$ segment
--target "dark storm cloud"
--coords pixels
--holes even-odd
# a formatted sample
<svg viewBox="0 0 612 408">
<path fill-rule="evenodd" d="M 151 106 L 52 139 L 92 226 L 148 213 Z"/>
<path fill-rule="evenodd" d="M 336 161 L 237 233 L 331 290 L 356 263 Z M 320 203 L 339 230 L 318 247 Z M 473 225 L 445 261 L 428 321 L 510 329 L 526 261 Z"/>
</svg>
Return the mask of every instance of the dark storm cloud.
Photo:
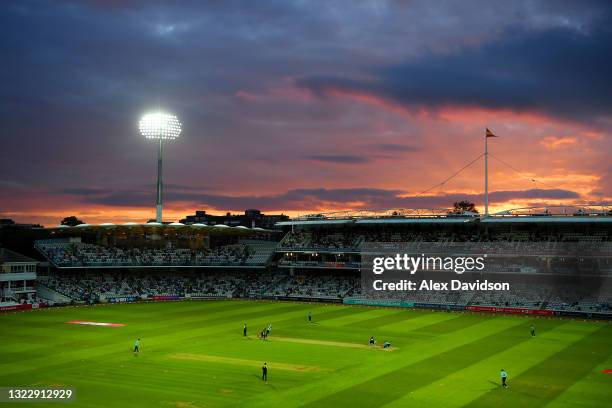
<svg viewBox="0 0 612 408">
<path fill-rule="evenodd" d="M 179 192 L 168 192 L 167 196 L 169 200 L 178 201 L 185 201 L 218 208 L 239 209 L 253 207 L 263 209 L 302 209 L 311 208 L 322 203 L 365 201 L 369 203 L 393 201 L 400 191 L 369 188 L 331 189 L 319 188 L 321 189 L 294 189 L 282 194 L 257 196 L 236 196 L 209 194 L 203 194 Z M 130 207 L 137 206 L 145 206 L 150 204 L 154 198 L 152 192 L 140 191 L 119 191 L 93 195 L 85 189 L 81 194 L 74 194 L 87 203 Z"/>
<path fill-rule="evenodd" d="M 399 144 L 395 143 L 381 143 L 377 144 L 371 144 L 370 148 L 386 152 L 417 152 L 421 150 L 421 148 L 415 146 Z"/>
<path fill-rule="evenodd" d="M 319 189 L 295 189 L 279 195 L 243 196 L 230 196 L 226 195 L 170 192 L 166 196 L 173 201 L 190 202 L 196 205 L 237 210 L 254 207 L 264 210 L 305 210 L 337 203 L 349 204 L 354 208 L 380 209 L 389 208 L 431 208 L 435 207 L 446 208 L 451 206 L 454 201 L 468 200 L 480 205 L 484 202 L 481 194 L 443 194 L 430 196 L 410 197 L 402 197 L 403 193 L 398 190 L 391 190 L 372 188 L 361 188 L 331 189 L 321 188 Z M 154 200 L 153 193 L 144 191 L 131 191 L 107 192 L 100 194 L 93 194 L 87 189 L 74 189 L 74 193 L 88 203 L 130 207 L 150 205 Z M 559 189 L 531 189 L 529 190 L 505 191 L 490 192 L 490 203 L 505 202 L 515 199 L 552 199 L 559 200 L 581 198 L 577 192 Z"/>
<path fill-rule="evenodd" d="M 324 96 L 331 87 L 370 94 L 407 106 L 471 105 L 543 110 L 564 117 L 606 116 L 611 94 L 607 69 L 610 64 L 610 28 L 606 26 L 608 2 L 523 1 L 501 2 L 362 1 L 344 0 L 318 2 L 262 0 L 258 1 L 65 0 L 6 0 L 0 12 L 2 60 L 0 67 L 0 185 L 20 187 L 0 189 L 0 204 L 19 211 L 28 192 L 37 196 L 31 201 L 41 205 L 30 213 L 56 211 L 66 197 L 93 204 L 149 206 L 154 200 L 155 146 L 138 136 L 137 119 L 144 111 L 159 107 L 178 113 L 184 124 L 184 135 L 165 150 L 166 204 L 176 200 L 210 205 L 219 208 L 306 209 L 332 202 L 385 208 L 411 205 L 395 191 L 371 189 L 297 189 L 301 186 L 320 186 L 373 185 L 377 181 L 362 179 L 379 163 L 381 186 L 390 173 L 403 183 L 424 183 L 415 170 L 396 171 L 397 159 L 418 152 L 410 163 L 426 172 L 432 154 L 427 127 L 421 128 L 418 117 L 409 124 L 382 111 L 329 106 L 292 84 L 296 83 Z M 431 198 L 430 203 L 447 207 L 453 197 Z M 278 194 L 257 195 L 256 191 L 274 191 Z M 609 185 L 600 185 L 600 191 L 610 191 Z M 414 205 L 427 204 L 414 198 Z"/>
<path fill-rule="evenodd" d="M 310 155 L 304 157 L 305 159 L 318 162 L 324 162 L 342 164 L 359 164 L 366 163 L 370 161 L 370 159 L 366 157 L 354 155 Z"/>
<path fill-rule="evenodd" d="M 560 189 L 529 189 L 531 190 L 515 191 L 498 191 L 490 193 L 490 200 L 497 202 L 505 202 L 514 199 L 575 199 L 581 197 L 578 193 L 571 191 Z"/>
<path fill-rule="evenodd" d="M 333 91 L 373 95 L 410 108 L 421 107 L 469 106 L 520 111 L 538 111 L 564 118 L 591 120 L 603 117 L 609 118 L 612 104 L 612 78 L 609 68 L 612 64 L 612 11 L 608 10 L 588 29 L 578 30 L 573 27 L 558 27 L 546 29 L 532 29 L 517 26 L 508 28 L 498 39 L 480 46 L 464 47 L 451 53 L 440 54 L 428 53 L 402 64 L 396 64 L 370 69 L 368 79 L 356 79 L 349 76 L 306 76 L 297 81 L 298 85 L 308 89 L 322 97 Z"/>
<path fill-rule="evenodd" d="M 57 192 L 70 195 L 83 196 L 97 196 L 109 194 L 112 192 L 104 189 L 96 188 L 90 188 L 84 187 L 82 188 L 65 188 L 58 191 Z"/>
</svg>

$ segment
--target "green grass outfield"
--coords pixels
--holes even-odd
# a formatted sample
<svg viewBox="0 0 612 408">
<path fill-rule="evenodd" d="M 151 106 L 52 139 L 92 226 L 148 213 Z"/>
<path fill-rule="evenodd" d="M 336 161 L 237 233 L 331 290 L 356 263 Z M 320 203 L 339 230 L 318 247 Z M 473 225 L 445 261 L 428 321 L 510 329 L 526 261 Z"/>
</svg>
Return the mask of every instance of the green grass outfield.
<svg viewBox="0 0 612 408">
<path fill-rule="evenodd" d="M 463 407 L 606 407 L 612 400 L 612 374 L 602 374 L 603 369 L 612 369 L 612 324 L 606 323 L 512 316 L 371 308 L 367 307 L 258 301 L 186 301 L 61 308 L 0 315 L 0 386 L 75 387 L 77 400 L 69 405 L 73 407 L 172 407 L 183 408 L 237 406 L 262 407 Z M 101 327 L 66 324 L 71 320 L 124 323 L 125 327 Z M 371 334 L 381 343 L 385 338 L 393 342 L 394 351 L 366 347 Z M 268 342 L 256 339 L 255 332 L 271 322 L 274 328 Z M 499 372 L 502 367 L 509 372 L 509 389 L 502 389 L 499 384 Z M 260 366 L 265 360 L 269 366 L 269 383 L 260 380 Z M 142 337 L 141 353 L 136 357 L 130 350 L 136 337 Z M 243 339 L 241 326 L 248 322 L 250 336 Z M 530 338 L 529 326 L 536 325 L 537 337 Z M 308 310 L 313 312 L 314 323 L 309 324 L 306 318 Z M 18 407 L 46 405 L 19 403 Z"/>
</svg>

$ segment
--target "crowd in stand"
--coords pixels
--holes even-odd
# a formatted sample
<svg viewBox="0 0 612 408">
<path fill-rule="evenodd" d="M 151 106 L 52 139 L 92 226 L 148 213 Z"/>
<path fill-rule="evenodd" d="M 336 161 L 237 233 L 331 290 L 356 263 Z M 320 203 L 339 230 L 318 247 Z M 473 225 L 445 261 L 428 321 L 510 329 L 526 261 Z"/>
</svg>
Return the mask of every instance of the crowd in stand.
<svg viewBox="0 0 612 408">
<path fill-rule="evenodd" d="M 589 312 L 612 313 L 612 292 L 609 286 L 603 286 L 595 290 L 585 290 L 574 285 L 552 284 L 527 284 L 513 283 L 510 291 L 491 291 L 465 290 L 457 291 L 447 290 L 406 292 L 394 296 L 388 292 L 372 293 L 356 292 L 354 297 L 364 299 L 393 299 L 408 302 L 417 302 L 453 306 L 488 306 L 508 308 L 542 309 L 560 311 L 576 311 Z"/>
<path fill-rule="evenodd" d="M 531 275 L 543 275 L 572 277 L 579 268 L 571 262 L 565 263 L 542 256 L 548 253 L 558 254 L 559 246 L 568 243 L 596 243 L 608 253 L 612 252 L 612 237 L 607 230 L 579 232 L 573 229 L 548 232 L 512 230 L 484 232 L 453 230 L 429 230 L 356 228 L 338 229 L 299 229 L 287 233 L 276 248 L 274 243 L 240 243 L 199 250 L 170 248 L 163 249 L 110 247 L 81 243 L 39 242 L 36 247 L 54 264 L 60 266 L 231 266 L 267 265 L 271 270 L 251 270 L 239 268 L 234 272 L 213 270 L 198 272 L 183 267 L 181 273 L 121 274 L 96 273 L 92 270 L 73 274 L 61 273 L 39 277 L 42 284 L 76 301 L 102 301 L 123 296 L 145 299 L 155 296 L 205 297 L 298 298 L 339 299 L 349 298 L 384 299 L 389 293 L 365 293 L 357 272 L 346 272 L 361 268 L 360 252 L 364 244 L 376 242 L 407 243 L 435 242 L 450 246 L 456 243 L 478 243 L 480 249 L 491 255 L 508 255 L 499 249 L 510 242 L 512 256 L 489 258 L 486 273 L 520 276 L 510 291 L 424 291 L 404 292 L 399 297 L 402 301 L 461 306 L 487 306 L 612 313 L 612 284 L 605 282 L 595 289 L 569 283 L 547 282 L 539 277 L 527 285 L 522 278 Z M 611 266 L 609 260 L 599 261 L 595 272 L 609 273 Z M 269 262 L 275 249 L 279 252 L 275 262 Z"/>
<path fill-rule="evenodd" d="M 272 254 L 273 248 L 262 246 L 242 244 L 235 244 L 195 250 L 191 249 L 169 248 L 158 249 L 154 248 L 124 248 L 83 243 L 65 243 L 39 242 L 36 247 L 55 265 L 61 267 L 72 266 L 163 266 L 226 265 L 264 264 Z"/>
<path fill-rule="evenodd" d="M 287 276 L 277 282 L 264 293 L 265 296 L 271 296 L 317 298 L 342 298 L 350 296 L 359 291 L 360 281 L 358 276 L 341 276 L 331 273 L 327 274 L 307 275 L 303 274 L 292 276 Z"/>
<path fill-rule="evenodd" d="M 233 272 L 210 271 L 179 274 L 148 274 L 144 275 L 116 274 L 57 274 L 40 277 L 39 283 L 76 301 L 112 301 L 113 298 L 131 296 L 135 299 L 145 299 L 157 296 L 248 298 L 301 298 L 334 299 L 352 298 L 363 299 L 390 299 L 389 292 L 371 293 L 362 291 L 360 278 L 358 274 L 310 273 L 291 274 L 259 271 L 252 272 L 240 271 Z M 513 284 L 511 291 L 454 291 L 448 290 L 403 292 L 397 299 L 407 302 L 418 302 L 444 305 L 513 307 L 539 309 L 612 313 L 612 293 L 609 282 L 596 290 L 586 290 L 574 285 L 557 284 L 553 285 Z"/>
<path fill-rule="evenodd" d="M 385 242 L 400 243 L 441 242 L 455 242 L 459 243 L 472 242 L 485 243 L 489 242 L 532 243 L 552 242 L 557 243 L 599 243 L 612 241 L 612 236 L 606 231 L 600 231 L 581 233 L 572 230 L 551 232 L 523 231 L 499 231 L 487 233 L 479 233 L 467 231 L 428 231 L 376 230 L 364 228 L 355 231 L 349 230 L 299 230 L 288 232 L 279 245 L 279 249 L 288 250 L 359 250 L 366 243 L 381 243 Z"/>
<path fill-rule="evenodd" d="M 308 233 L 300 231 L 290 232 L 283 238 L 279 244 L 279 248 L 300 248 L 307 247 L 311 239 L 311 235 Z"/>
<path fill-rule="evenodd" d="M 245 286 L 247 275 L 240 273 L 233 274 L 210 272 L 206 274 L 139 274 L 133 275 L 84 273 L 80 274 L 56 274 L 39 277 L 39 284 L 43 285 L 76 301 L 102 301 L 114 298 L 130 296 L 144 299 L 155 296 L 182 296 L 233 297 Z"/>
<path fill-rule="evenodd" d="M 335 232 L 330 233 L 314 231 L 295 231 L 287 234 L 279 244 L 279 249 L 292 249 L 290 248 L 302 249 L 306 248 L 312 250 L 332 250 L 336 249 L 341 250 L 348 250 L 357 248 L 361 243 L 362 235 L 354 234 L 349 231 Z"/>
<path fill-rule="evenodd" d="M 199 273 L 195 272 L 182 274 L 148 274 L 144 275 L 80 273 L 76 274 L 60 273 L 39 277 L 39 284 L 77 301 L 108 300 L 113 298 L 131 296 L 143 299 L 157 296 L 207 297 L 301 297 L 341 299 L 358 291 L 359 283 L 358 277 L 339 277 L 332 274 L 291 276 L 287 274 L 264 272 L 248 272 L 242 271 L 232 272 L 211 271 Z"/>
<path fill-rule="evenodd" d="M 5 297 L 0 295 L 0 306 L 5 305 L 13 305 L 17 304 L 24 305 L 33 305 L 47 302 L 43 299 L 39 298 L 35 293 L 25 293 L 23 294 L 12 295 Z"/>
</svg>

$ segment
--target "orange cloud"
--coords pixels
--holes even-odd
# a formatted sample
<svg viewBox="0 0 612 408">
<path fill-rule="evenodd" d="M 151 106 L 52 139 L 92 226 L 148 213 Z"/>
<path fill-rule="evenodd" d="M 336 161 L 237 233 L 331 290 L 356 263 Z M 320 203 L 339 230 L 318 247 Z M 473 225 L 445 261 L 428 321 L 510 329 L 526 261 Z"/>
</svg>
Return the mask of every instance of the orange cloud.
<svg viewBox="0 0 612 408">
<path fill-rule="evenodd" d="M 551 150 L 555 150 L 572 146 L 578 144 L 578 139 L 574 137 L 565 137 L 547 136 L 539 143 L 546 148 Z"/>
</svg>

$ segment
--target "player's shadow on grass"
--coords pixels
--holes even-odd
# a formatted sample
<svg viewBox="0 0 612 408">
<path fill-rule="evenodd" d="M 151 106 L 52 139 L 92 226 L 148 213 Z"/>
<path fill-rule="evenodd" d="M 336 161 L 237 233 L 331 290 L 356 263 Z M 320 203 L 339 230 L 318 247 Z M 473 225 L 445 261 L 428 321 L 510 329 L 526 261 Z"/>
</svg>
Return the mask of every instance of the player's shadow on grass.
<svg viewBox="0 0 612 408">
<path fill-rule="evenodd" d="M 269 382 L 266 382 L 262 380 L 260 375 L 254 374 L 252 375 L 257 378 L 260 381 L 274 390 L 278 389 L 274 386 L 274 385 Z"/>
</svg>

